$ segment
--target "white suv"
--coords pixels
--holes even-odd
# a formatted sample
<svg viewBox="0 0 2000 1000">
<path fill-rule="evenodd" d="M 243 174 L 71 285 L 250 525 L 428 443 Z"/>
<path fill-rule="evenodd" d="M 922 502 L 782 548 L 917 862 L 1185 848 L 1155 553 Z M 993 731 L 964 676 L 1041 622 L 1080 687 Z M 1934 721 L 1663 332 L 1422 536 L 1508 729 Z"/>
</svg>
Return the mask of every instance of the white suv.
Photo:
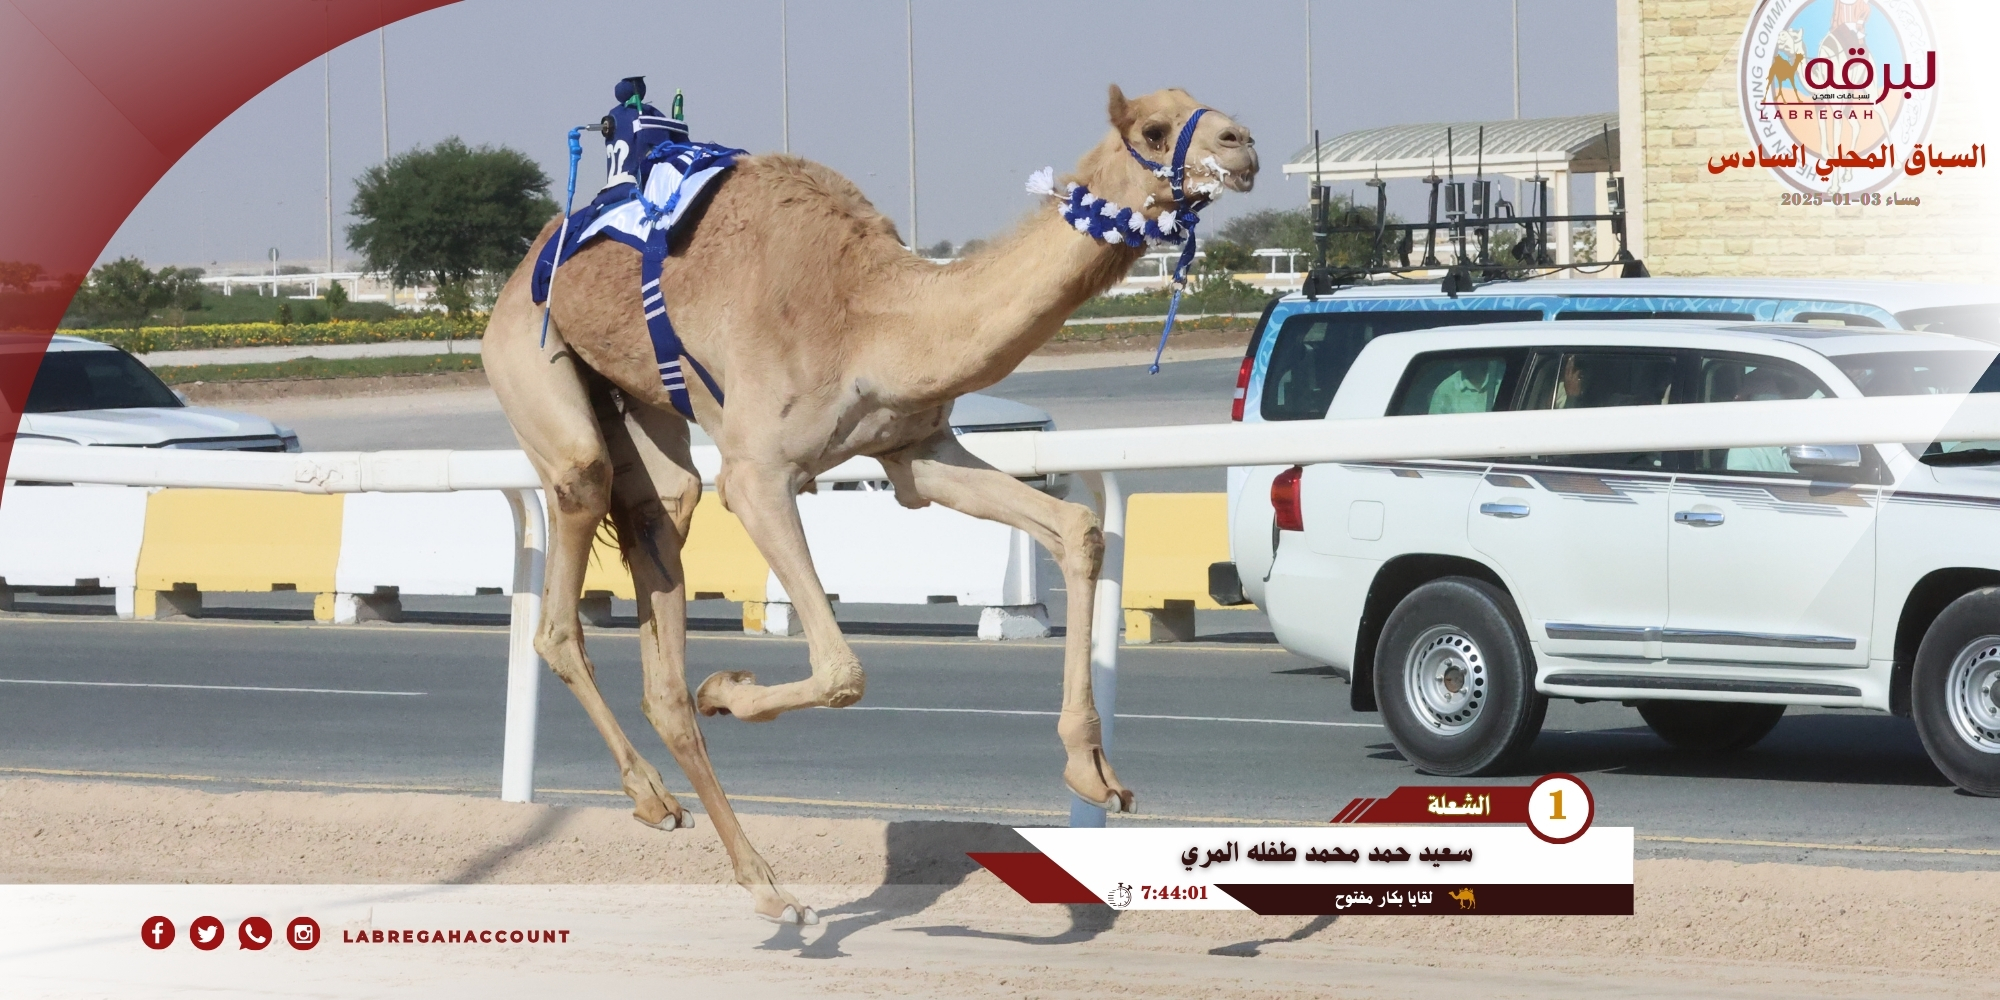
<svg viewBox="0 0 2000 1000">
<path fill-rule="evenodd" d="M 1770 732 L 1788 704 L 1868 708 L 1913 716 L 1929 753 L 1946 776 L 1967 791 L 2000 796 L 2000 442 L 1891 442 L 1841 446 L 1549 456 L 1526 459 L 1322 464 L 1283 472 L 1272 482 L 1272 506 L 1237 504 L 1240 518 L 1275 512 L 1275 525 L 1232 525 L 1233 536 L 1268 531 L 1276 552 L 1256 590 L 1283 645 L 1348 673 L 1356 709 L 1379 709 L 1398 749 L 1422 770 L 1453 776 L 1503 770 L 1536 736 L 1549 697 L 1630 702 L 1670 744 L 1713 752 L 1745 748 Z M 1511 323 L 1378 335 L 1359 351 L 1333 395 L 1325 418 L 2000 390 L 1995 345 L 1946 335 L 1861 328 L 1698 321 L 1627 320 Z"/>
</svg>

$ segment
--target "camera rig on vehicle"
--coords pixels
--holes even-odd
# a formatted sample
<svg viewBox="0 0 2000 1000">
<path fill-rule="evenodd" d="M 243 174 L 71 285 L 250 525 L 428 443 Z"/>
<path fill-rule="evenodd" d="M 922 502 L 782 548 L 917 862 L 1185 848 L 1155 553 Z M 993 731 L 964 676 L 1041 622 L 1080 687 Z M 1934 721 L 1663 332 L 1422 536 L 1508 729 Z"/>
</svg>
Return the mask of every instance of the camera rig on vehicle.
<svg viewBox="0 0 2000 1000">
<path fill-rule="evenodd" d="M 1551 214 L 1547 178 L 1537 172 L 1523 196 L 1534 212 L 1520 215 L 1484 175 L 1484 127 L 1478 133 L 1478 163 L 1471 187 L 1455 179 L 1455 162 L 1447 129 L 1447 172 L 1442 177 L 1433 172 L 1420 179 L 1429 186 L 1428 219 L 1423 222 L 1388 222 L 1386 181 L 1378 176 L 1363 182 L 1376 193 L 1373 217 L 1351 206 L 1334 219 L 1332 189 L 1320 181 L 1319 136 L 1314 132 L 1314 174 L 1308 195 L 1316 257 L 1301 290 L 1310 300 L 1349 285 L 1428 280 L 1443 269 L 1442 290 L 1452 297 L 1491 281 L 1520 280 L 1571 270 L 1595 273 L 1616 266 L 1622 278 L 1649 276 L 1644 263 L 1629 251 L 1623 178 L 1607 177 L 1608 214 Z M 1558 263 L 1550 254 L 1549 235 L 1552 224 L 1609 222 L 1618 247 L 1610 261 Z M 1368 237 L 1367 260 L 1361 265 L 1328 263 L 1331 239 L 1348 233 Z M 1502 251 L 1497 239 L 1502 228 L 1519 229 L 1520 237 Z M 1440 235 L 1451 248 L 1451 264 L 1439 260 Z M 1601 140 L 1608 151 L 1612 142 L 1607 126 Z"/>
</svg>

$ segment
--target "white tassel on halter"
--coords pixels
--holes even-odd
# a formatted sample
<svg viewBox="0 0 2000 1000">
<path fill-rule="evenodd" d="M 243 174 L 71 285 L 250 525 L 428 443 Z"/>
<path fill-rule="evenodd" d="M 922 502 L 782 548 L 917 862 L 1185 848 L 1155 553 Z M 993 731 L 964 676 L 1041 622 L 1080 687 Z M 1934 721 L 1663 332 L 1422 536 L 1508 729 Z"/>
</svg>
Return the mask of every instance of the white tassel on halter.
<svg viewBox="0 0 2000 1000">
<path fill-rule="evenodd" d="M 1026 191 L 1031 194 L 1049 196 L 1053 197 L 1058 195 L 1053 186 L 1053 167 L 1049 165 L 1031 174 L 1026 183 Z"/>
</svg>

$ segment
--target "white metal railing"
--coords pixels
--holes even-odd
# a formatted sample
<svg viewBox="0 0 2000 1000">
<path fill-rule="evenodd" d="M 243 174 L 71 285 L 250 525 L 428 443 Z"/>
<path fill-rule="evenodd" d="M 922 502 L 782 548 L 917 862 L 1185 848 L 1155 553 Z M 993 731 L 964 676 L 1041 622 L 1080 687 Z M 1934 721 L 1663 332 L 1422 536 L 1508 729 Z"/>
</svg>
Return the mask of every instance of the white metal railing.
<svg viewBox="0 0 2000 1000">
<path fill-rule="evenodd" d="M 1018 476 L 1087 473 L 1097 495 L 1106 537 L 1104 572 L 1094 600 L 1092 674 L 1107 749 L 1113 733 L 1123 553 L 1124 498 L 1114 474 L 1123 470 L 1702 449 L 1791 445 L 2000 440 L 2000 394 L 1618 407 L 1574 410 L 983 434 L 961 437 L 959 442 L 1001 471 Z M 8 479 L 140 486 L 229 488 L 313 493 L 505 490 L 515 513 L 516 541 L 502 799 L 530 801 L 540 663 L 531 644 L 539 613 L 546 534 L 534 471 L 520 451 L 429 451 L 272 454 L 24 445 L 15 448 Z M 885 479 L 878 461 L 858 457 L 818 476 L 820 482 Z M 694 447 L 692 457 L 707 484 L 722 464 L 714 446 Z M 1103 813 L 1077 801 L 1072 810 L 1073 825 L 1100 825 Z"/>
</svg>

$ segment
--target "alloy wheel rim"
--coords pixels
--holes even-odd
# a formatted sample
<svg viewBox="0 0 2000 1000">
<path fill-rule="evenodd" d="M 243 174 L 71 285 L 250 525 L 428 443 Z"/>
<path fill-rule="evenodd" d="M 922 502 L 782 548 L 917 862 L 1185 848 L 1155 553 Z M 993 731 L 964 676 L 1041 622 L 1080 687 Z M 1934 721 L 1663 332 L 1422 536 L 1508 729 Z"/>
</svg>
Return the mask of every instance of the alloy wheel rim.
<svg viewBox="0 0 2000 1000">
<path fill-rule="evenodd" d="M 1433 626 L 1419 636 L 1407 660 L 1404 673 L 1409 700 L 1420 724 L 1437 736 L 1453 736 L 1464 732 L 1475 723 L 1488 697 L 1489 667 L 1478 644 L 1466 632 L 1452 625 Z"/>
<path fill-rule="evenodd" d="M 1954 659 L 1946 681 L 1946 704 L 1954 729 L 1967 744 L 1983 753 L 2000 754 L 2000 636 L 1984 636 L 1965 646 Z"/>
</svg>

